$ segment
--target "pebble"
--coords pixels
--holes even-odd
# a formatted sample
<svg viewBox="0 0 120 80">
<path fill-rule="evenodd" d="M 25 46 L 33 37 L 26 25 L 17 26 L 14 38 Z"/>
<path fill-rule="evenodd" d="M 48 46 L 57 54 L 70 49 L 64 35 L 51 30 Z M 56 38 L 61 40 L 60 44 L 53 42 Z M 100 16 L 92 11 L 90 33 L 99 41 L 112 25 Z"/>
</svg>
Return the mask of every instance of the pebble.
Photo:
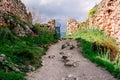
<svg viewBox="0 0 120 80">
<path fill-rule="evenodd" d="M 62 78 L 62 80 L 77 80 L 79 79 L 75 76 L 70 74 L 71 75 L 66 76 L 68 77 Z"/>
</svg>

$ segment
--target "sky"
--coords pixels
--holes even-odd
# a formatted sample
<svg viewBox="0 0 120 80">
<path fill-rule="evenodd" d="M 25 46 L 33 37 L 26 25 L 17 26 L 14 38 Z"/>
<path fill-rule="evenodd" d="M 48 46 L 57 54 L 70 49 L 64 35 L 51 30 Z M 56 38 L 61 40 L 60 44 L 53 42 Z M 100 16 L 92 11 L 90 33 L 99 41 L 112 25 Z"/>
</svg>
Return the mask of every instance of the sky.
<svg viewBox="0 0 120 80">
<path fill-rule="evenodd" d="M 55 19 L 64 26 L 65 26 L 66 20 L 69 19 L 75 19 L 79 22 L 85 21 L 87 18 L 88 11 L 93 7 L 95 7 L 93 6 L 97 4 L 102 0 L 22 0 L 22 2 L 26 5 L 28 10 L 32 12 L 33 16 L 33 20 L 34 18 L 33 22 L 37 22 L 44 23 L 50 20 L 51 19 Z"/>
</svg>

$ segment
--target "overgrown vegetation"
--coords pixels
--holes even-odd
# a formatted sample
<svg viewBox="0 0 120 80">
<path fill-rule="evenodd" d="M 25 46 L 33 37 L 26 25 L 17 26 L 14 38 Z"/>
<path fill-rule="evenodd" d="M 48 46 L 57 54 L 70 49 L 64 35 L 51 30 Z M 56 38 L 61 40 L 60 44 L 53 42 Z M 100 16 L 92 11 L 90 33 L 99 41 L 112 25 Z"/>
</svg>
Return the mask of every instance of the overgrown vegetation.
<svg viewBox="0 0 120 80">
<path fill-rule="evenodd" d="M 0 72 L 0 80 L 26 80 L 22 74 L 15 72 L 5 73 L 7 72 L 1 71 Z"/>
<path fill-rule="evenodd" d="M 117 78 L 120 79 L 120 69 L 119 54 L 118 47 L 115 41 L 116 40 L 114 40 L 106 35 L 105 33 L 98 30 L 80 30 L 80 31 L 72 35 L 67 36 L 67 38 L 73 38 L 77 39 L 77 40 L 79 44 L 77 45 L 82 45 L 82 49 L 83 53 L 84 56 L 89 59 L 93 62 L 97 63 L 98 65 L 103 67 L 107 70 L 113 75 Z"/>
<path fill-rule="evenodd" d="M 93 8 L 89 11 L 88 16 L 89 17 L 93 16 L 97 11 L 98 7 L 97 3 Z"/>
<path fill-rule="evenodd" d="M 6 17 L 5 15 L 5 20 L 8 21 L 8 19 L 11 19 L 11 24 L 6 22 L 5 26 L 0 27 L 0 75 L 1 73 L 0 79 L 5 80 L 26 80 L 22 74 L 19 74 L 25 72 L 32 71 L 41 66 L 42 66 L 41 61 L 41 56 L 45 54 L 45 52 L 48 48 L 49 45 L 53 43 L 57 42 L 57 35 L 55 31 L 56 30 L 51 30 L 44 26 L 34 24 L 32 30 L 34 31 L 34 35 L 31 36 L 31 35 L 23 37 L 21 37 L 15 33 L 14 29 L 18 24 L 22 24 L 20 26 L 24 27 L 26 25 L 23 20 L 22 22 L 21 22 L 19 17 L 7 15 Z"/>
</svg>

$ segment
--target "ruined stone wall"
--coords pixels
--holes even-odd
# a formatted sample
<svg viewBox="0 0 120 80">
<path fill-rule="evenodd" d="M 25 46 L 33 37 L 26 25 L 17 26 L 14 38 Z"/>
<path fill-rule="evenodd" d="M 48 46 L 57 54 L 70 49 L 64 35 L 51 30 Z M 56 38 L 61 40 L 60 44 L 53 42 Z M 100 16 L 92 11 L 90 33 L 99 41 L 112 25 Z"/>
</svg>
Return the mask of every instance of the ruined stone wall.
<svg viewBox="0 0 120 80">
<path fill-rule="evenodd" d="M 105 31 L 106 34 L 114 38 L 118 43 L 119 45 L 120 43 L 120 0 L 101 0 L 103 1 L 99 4 L 98 8 L 97 13 L 90 18 L 89 19 L 89 23 L 90 27 L 93 27 L 94 25 L 94 28 L 98 28 L 103 31 Z"/>
<path fill-rule="evenodd" d="M 50 29 L 55 29 L 55 19 L 52 19 L 47 22 L 48 23 L 43 24 L 43 26 L 45 26 L 49 28 Z"/>
<path fill-rule="evenodd" d="M 50 22 L 49 20 L 47 24 L 50 29 L 55 29 L 55 19 L 51 19 Z"/>
<path fill-rule="evenodd" d="M 31 13 L 27 13 L 27 11 L 25 5 L 20 1 L 22 0 L 0 0 L 0 26 L 4 25 L 4 20 L 3 16 L 4 18 L 4 14 L 10 14 L 18 16 L 24 21 L 27 23 L 32 23 L 32 17 Z"/>
<path fill-rule="evenodd" d="M 67 21 L 66 28 L 67 26 L 66 34 L 69 35 L 74 33 L 78 31 L 79 29 L 79 23 L 74 19 L 68 19 Z"/>
</svg>

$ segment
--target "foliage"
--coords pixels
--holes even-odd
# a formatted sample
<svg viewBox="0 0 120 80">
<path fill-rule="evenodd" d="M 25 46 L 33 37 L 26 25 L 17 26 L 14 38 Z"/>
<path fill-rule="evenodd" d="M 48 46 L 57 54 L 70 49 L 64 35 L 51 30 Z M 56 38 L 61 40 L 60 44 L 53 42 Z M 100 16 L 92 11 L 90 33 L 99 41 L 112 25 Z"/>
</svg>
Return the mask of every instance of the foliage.
<svg viewBox="0 0 120 80">
<path fill-rule="evenodd" d="M 27 24 L 25 21 L 21 20 L 22 19 L 18 16 L 10 14 L 5 14 L 4 17 L 5 23 L 7 24 L 7 28 L 8 26 L 10 30 L 13 30 L 16 26 L 20 25 L 21 27 L 25 28 L 25 24 L 26 26 Z"/>
<path fill-rule="evenodd" d="M 89 17 L 93 16 L 97 11 L 98 7 L 98 5 L 96 5 L 89 11 L 88 16 Z"/>
<path fill-rule="evenodd" d="M 120 70 L 120 64 L 119 59 L 117 55 L 119 52 L 118 53 L 118 48 L 116 44 L 115 40 L 114 40 L 106 35 L 106 34 L 98 30 L 83 30 L 81 31 L 80 29 L 80 31 L 72 35 L 66 36 L 69 38 L 76 38 L 78 41 L 79 45 L 82 45 L 82 51 L 84 56 L 89 59 L 93 62 L 97 63 L 98 65 L 103 67 L 107 70 L 117 78 L 120 79 L 120 74 L 119 76 Z M 112 57 L 112 58 L 114 57 L 114 59 L 111 60 L 111 55 Z M 116 56 L 113 56 L 114 53 Z M 112 54 L 110 53 L 113 52 Z M 95 43 L 95 47 L 94 45 Z M 101 46 L 102 44 L 102 48 Z"/>
<path fill-rule="evenodd" d="M 21 37 L 14 33 L 13 28 L 14 30 L 15 24 L 14 27 L 11 27 L 11 24 L 7 23 L 6 24 L 6 25 L 2 27 L 0 27 L 0 54 L 4 54 L 5 56 L 4 61 L 2 62 L 0 62 L 0 70 L 3 70 L 0 73 L 4 75 L 3 77 L 1 74 L 0 79 L 7 80 L 25 80 L 22 75 L 13 73 L 16 71 L 23 72 L 27 72 L 31 70 L 35 70 L 37 68 L 41 66 L 42 66 L 41 56 L 45 54 L 45 52 L 48 48 L 48 46 L 52 43 L 57 42 L 58 37 L 57 39 L 56 32 L 54 30 L 50 30 L 46 27 L 41 27 L 34 26 L 33 29 L 36 34 L 37 35 L 31 36 Z M 16 20 L 17 22 L 19 18 L 14 16 L 6 16 L 6 19 L 12 17 L 13 17 L 13 21 Z M 25 25 L 24 21 L 23 23 L 19 23 L 23 26 Z M 32 66 L 32 69 L 30 69 L 29 65 L 30 66 Z M 15 77 L 14 79 L 12 78 Z"/>
<path fill-rule="evenodd" d="M 13 34 L 8 27 L 4 26 L 5 27 L 0 27 L 0 40 L 6 40 L 4 39 L 13 40 L 14 39 L 14 35 Z"/>
<path fill-rule="evenodd" d="M 7 73 L 3 71 L 0 71 L 0 80 L 26 80 L 23 75 L 18 73 L 14 72 Z"/>
<path fill-rule="evenodd" d="M 89 20 L 87 19 L 86 21 L 79 24 L 79 29 L 84 30 L 86 30 L 86 28 L 89 28 Z"/>
<path fill-rule="evenodd" d="M 38 42 L 39 41 L 35 41 L 38 43 L 36 44 L 40 44 L 44 43 L 43 44 L 54 42 L 56 42 L 58 38 L 57 35 L 56 31 L 54 29 L 52 30 L 47 27 L 44 26 L 39 24 L 35 24 L 33 28 L 34 32 L 38 34 L 40 38 L 38 38 L 36 39 L 40 41 Z M 43 43 L 41 43 L 39 42 L 41 42 Z"/>
</svg>

